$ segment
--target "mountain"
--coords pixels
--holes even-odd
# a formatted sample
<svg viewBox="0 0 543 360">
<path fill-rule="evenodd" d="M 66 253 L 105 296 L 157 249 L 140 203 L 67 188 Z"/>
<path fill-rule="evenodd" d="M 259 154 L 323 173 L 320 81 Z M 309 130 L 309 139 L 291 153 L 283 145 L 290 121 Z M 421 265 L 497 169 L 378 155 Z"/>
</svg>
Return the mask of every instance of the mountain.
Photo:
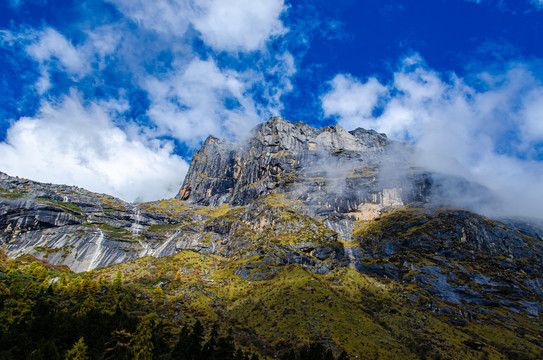
<svg viewBox="0 0 543 360">
<path fill-rule="evenodd" d="M 387 207 L 399 206 L 416 201 L 429 202 L 439 202 L 458 205 L 462 200 L 468 208 L 471 202 L 480 206 L 491 204 L 493 199 L 489 191 L 483 187 L 460 178 L 430 172 L 417 165 L 415 149 L 408 145 L 390 140 L 383 134 L 359 128 L 349 132 L 338 125 L 317 129 L 300 122 L 294 124 L 279 117 L 273 117 L 252 130 L 248 138 L 239 145 L 209 136 L 200 150 L 195 153 L 183 185 L 176 199 L 207 206 L 218 206 L 223 204 L 246 205 L 259 198 L 271 194 L 285 194 L 288 199 L 299 200 L 309 207 L 313 214 L 326 217 L 356 218 L 366 220 L 375 218 Z"/>
<path fill-rule="evenodd" d="M 135 204 L 75 187 L 40 183 L 0 174 L 0 237 L 5 254 L 14 259 L 27 253 L 54 265 L 64 265 L 86 277 L 111 279 L 119 271 L 142 293 L 164 290 L 164 303 L 155 304 L 162 317 L 180 326 L 190 320 L 181 311 L 208 322 L 212 320 L 233 328 L 235 342 L 264 356 L 282 354 L 304 342 L 315 341 L 337 353 L 344 349 L 351 358 L 535 358 L 543 354 L 543 334 L 540 314 L 543 310 L 543 227 L 541 221 L 532 219 L 491 219 L 472 211 L 491 208 L 499 204 L 491 192 L 482 186 L 460 177 L 432 172 L 418 164 L 418 150 L 371 130 L 358 129 L 349 132 L 337 125 L 320 129 L 274 117 L 254 128 L 246 140 L 238 144 L 210 136 L 194 155 L 183 185 L 175 199 Z M 67 270 L 59 267 L 51 275 Z"/>
</svg>

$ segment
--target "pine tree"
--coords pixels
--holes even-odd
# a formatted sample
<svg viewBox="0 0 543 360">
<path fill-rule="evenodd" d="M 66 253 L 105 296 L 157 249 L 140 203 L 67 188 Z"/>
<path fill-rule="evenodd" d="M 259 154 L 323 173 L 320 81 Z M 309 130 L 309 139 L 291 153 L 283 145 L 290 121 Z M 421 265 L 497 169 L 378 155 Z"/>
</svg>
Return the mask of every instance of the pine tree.
<svg viewBox="0 0 543 360">
<path fill-rule="evenodd" d="M 201 354 L 203 358 L 208 358 L 212 357 L 213 354 L 217 345 L 218 330 L 218 326 L 215 324 L 212 328 L 211 332 L 208 339 L 204 345 L 203 344 Z"/>
<path fill-rule="evenodd" d="M 88 296 L 94 297 L 98 295 L 99 291 L 98 283 L 90 278 L 88 277 L 87 277 L 83 279 L 82 286 L 85 296 L 90 297 Z"/>
<path fill-rule="evenodd" d="M 116 290 L 120 290 L 122 287 L 122 274 L 121 270 L 118 270 L 114 279 L 113 280 L 113 288 Z"/>
<path fill-rule="evenodd" d="M 156 325 L 155 320 L 157 316 L 154 314 L 150 314 L 143 317 L 136 330 L 133 336 L 130 344 L 132 348 L 132 353 L 135 360 L 152 360 L 154 347 L 153 340 L 153 333 Z"/>
<path fill-rule="evenodd" d="M 103 274 L 100 274 L 97 279 L 98 284 L 101 285 L 105 282 L 105 279 Z"/>
<path fill-rule="evenodd" d="M 60 276 L 60 283 L 65 286 L 67 285 L 69 280 L 68 281 L 68 276 L 64 271 Z"/>
<path fill-rule="evenodd" d="M 178 340 L 172 351 L 171 355 L 171 359 L 180 360 L 184 360 L 189 358 L 187 354 L 187 350 L 190 346 L 190 332 L 186 325 L 182 329 L 179 335 Z"/>
<path fill-rule="evenodd" d="M 87 347 L 84 341 L 83 337 L 77 341 L 71 349 L 66 352 L 65 360 L 88 360 L 90 359 L 87 354 Z"/>
<path fill-rule="evenodd" d="M 161 286 L 156 286 L 153 291 L 153 294 L 155 302 L 160 303 L 162 303 L 164 300 L 164 294 L 163 290 Z"/>
<path fill-rule="evenodd" d="M 37 266 L 32 269 L 32 275 L 36 277 L 37 280 L 41 282 L 42 281 L 46 278 L 48 274 L 47 270 L 44 266 L 40 265 Z"/>
<path fill-rule="evenodd" d="M 29 355 L 28 360 L 60 360 L 60 356 L 56 347 L 55 342 L 50 340 L 44 343 L 40 346 L 38 350 Z"/>
<path fill-rule="evenodd" d="M 132 358 L 130 354 L 131 350 L 130 344 L 131 334 L 123 330 L 115 330 L 111 333 L 110 340 L 106 344 L 103 358 L 106 360 L 128 360 Z"/>
<path fill-rule="evenodd" d="M 202 344 L 204 329 L 199 319 L 198 319 L 194 325 L 190 335 L 190 342 L 189 347 L 186 352 L 189 354 L 189 358 L 196 359 L 200 356 L 202 349 L 201 342 Z"/>
</svg>

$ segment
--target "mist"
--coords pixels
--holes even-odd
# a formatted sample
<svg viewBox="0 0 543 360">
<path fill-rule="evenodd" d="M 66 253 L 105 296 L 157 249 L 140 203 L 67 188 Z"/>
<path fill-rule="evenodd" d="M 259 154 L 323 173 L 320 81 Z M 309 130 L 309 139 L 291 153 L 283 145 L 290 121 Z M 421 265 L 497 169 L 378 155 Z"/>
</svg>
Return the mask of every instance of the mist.
<svg viewBox="0 0 543 360">
<path fill-rule="evenodd" d="M 454 200 L 457 206 L 468 208 L 491 216 L 512 216 L 543 217 L 543 116 L 543 85 L 537 76 L 536 66 L 525 63 L 510 63 L 501 73 L 476 72 L 469 74 L 469 78 L 461 78 L 454 74 L 445 75 L 431 69 L 420 56 L 414 55 L 403 60 L 390 82 L 383 84 L 373 77 L 364 81 L 348 75 L 340 74 L 331 81 L 329 91 L 321 96 L 322 107 L 326 116 L 334 117 L 340 125 L 348 129 L 360 127 L 386 133 L 390 138 L 413 145 L 417 150 L 412 152 L 410 161 L 430 171 L 443 175 L 440 179 L 459 177 L 484 186 L 478 190 L 466 189 L 462 181 L 442 184 L 436 198 Z M 487 197 L 485 188 L 494 195 L 494 202 L 487 203 L 482 199 Z M 370 88 L 375 96 L 363 96 Z"/>
</svg>

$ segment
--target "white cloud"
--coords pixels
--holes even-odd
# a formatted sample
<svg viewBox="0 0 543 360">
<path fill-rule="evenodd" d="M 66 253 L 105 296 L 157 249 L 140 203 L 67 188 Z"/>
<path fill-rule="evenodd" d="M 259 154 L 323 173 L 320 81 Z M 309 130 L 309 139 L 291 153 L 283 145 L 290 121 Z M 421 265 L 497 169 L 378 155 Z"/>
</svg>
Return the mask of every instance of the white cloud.
<svg viewBox="0 0 543 360">
<path fill-rule="evenodd" d="M 41 33 L 37 42 L 30 45 L 26 48 L 27 53 L 35 60 L 41 63 L 51 60 L 53 58 L 57 59 L 66 71 L 72 74 L 82 74 L 88 71 L 88 65 L 81 53 L 62 35 L 52 28 L 47 28 Z"/>
<path fill-rule="evenodd" d="M 87 41 L 78 46 L 74 46 L 66 37 L 53 28 L 46 28 L 42 31 L 28 31 L 17 34 L 4 31 L 2 35 L 3 41 L 13 46 L 14 43 L 20 43 L 24 45 L 27 54 L 38 63 L 41 75 L 36 84 L 37 91 L 42 94 L 51 88 L 52 84 L 50 78 L 51 71 L 58 70 L 67 74 L 75 81 L 79 80 L 104 63 L 105 57 L 115 52 L 122 38 L 120 32 L 112 26 L 101 26 L 87 32 Z"/>
<path fill-rule="evenodd" d="M 367 82 L 363 83 L 348 75 L 338 74 L 331 82 L 332 91 L 326 94 L 322 98 L 322 105 L 327 115 L 340 115 L 342 123 L 346 128 L 355 128 L 361 119 L 372 120 L 372 112 L 381 96 L 385 95 L 387 91 L 386 87 L 382 85 L 374 78 L 370 78 Z"/>
<path fill-rule="evenodd" d="M 195 59 L 187 67 L 164 79 L 153 77 L 148 78 L 144 87 L 149 94 L 152 102 L 148 114 L 154 122 L 168 133 L 182 141 L 194 146 L 210 134 L 237 140 L 261 120 L 260 116 L 253 99 L 246 91 L 257 80 L 252 76 L 258 76 L 254 73 L 241 73 L 231 70 L 220 70 L 213 60 L 204 61 Z M 235 107 L 229 108 L 227 102 L 236 103 Z"/>
<path fill-rule="evenodd" d="M 251 51 L 261 49 L 271 37 L 281 35 L 287 31 L 280 20 L 280 16 L 286 9 L 283 0 L 232 0 L 228 1 L 216 0 L 204 0 L 197 2 L 199 10 L 197 15 L 193 21 L 195 28 L 201 32 L 205 42 L 216 49 L 231 51 Z"/>
<path fill-rule="evenodd" d="M 202 37 L 206 44 L 220 51 L 252 51 L 261 49 L 270 38 L 284 34 L 288 30 L 283 26 L 280 16 L 287 8 L 284 4 L 284 0 L 233 0 L 229 1 L 213 0 L 158 0 L 151 2 L 143 0 L 109 0 L 124 14 L 141 26 L 169 36 L 180 37 L 184 36 L 190 24 L 201 33 Z"/>
<path fill-rule="evenodd" d="M 88 38 L 85 44 L 85 52 L 87 58 L 98 58 L 97 60 L 104 62 L 106 56 L 114 54 L 123 39 L 122 31 L 114 25 L 102 25 L 104 26 L 97 27 L 91 30 L 86 31 Z"/>
<path fill-rule="evenodd" d="M 266 91 L 265 96 L 270 103 L 268 107 L 272 115 L 278 115 L 279 111 L 283 109 L 283 105 L 281 101 L 281 96 L 292 91 L 294 89 L 290 79 L 297 71 L 294 58 L 289 51 L 276 55 L 273 62 L 273 66 L 269 67 L 266 71 L 268 75 L 275 77 L 275 85 L 266 87 Z"/>
<path fill-rule="evenodd" d="M 392 138 L 412 142 L 430 154 L 442 157 L 454 157 L 470 172 L 474 179 L 502 195 L 507 201 L 508 207 L 505 212 L 536 216 L 543 214 L 543 206 L 540 201 L 543 197 L 543 164 L 536 149 L 543 144 L 543 84 L 524 64 L 513 64 L 502 74 L 481 73 L 476 75 L 479 81 L 477 87 L 469 85 L 467 81 L 452 74 L 446 77 L 428 68 L 419 57 L 405 59 L 389 84 L 382 84 L 375 78 L 362 81 L 350 76 L 338 75 L 330 82 L 331 90 L 321 97 L 323 110 L 327 116 L 336 116 L 340 124 L 348 128 L 360 127 L 371 128 L 387 133 Z M 427 162 L 426 165 L 440 171 L 455 172 L 459 169 L 448 169 L 445 163 Z M 377 116 L 374 111 L 379 107 L 381 111 Z"/>
<path fill-rule="evenodd" d="M 113 3 L 126 16 L 130 18 L 136 23 L 141 26 L 161 33 L 174 35 L 179 37 L 184 35 L 189 24 L 189 20 L 193 15 L 192 5 L 190 1 L 176 0 L 156 0 L 152 1 L 144 0 L 105 0 Z"/>
<path fill-rule="evenodd" d="M 8 132 L 6 141 L 0 144 L 0 168 L 7 173 L 47 182 L 72 184 L 84 187 L 94 191 L 111 194 L 128 201 L 141 200 L 151 200 L 171 197 L 178 191 L 188 167 L 187 163 L 177 156 L 173 155 L 171 144 L 130 137 L 113 123 L 116 112 L 126 108 L 126 103 L 115 101 L 104 103 L 94 102 L 84 106 L 79 96 L 73 92 L 68 96 L 64 97 L 58 105 L 44 102 L 38 114 L 34 118 L 24 117 L 15 122 Z"/>
</svg>

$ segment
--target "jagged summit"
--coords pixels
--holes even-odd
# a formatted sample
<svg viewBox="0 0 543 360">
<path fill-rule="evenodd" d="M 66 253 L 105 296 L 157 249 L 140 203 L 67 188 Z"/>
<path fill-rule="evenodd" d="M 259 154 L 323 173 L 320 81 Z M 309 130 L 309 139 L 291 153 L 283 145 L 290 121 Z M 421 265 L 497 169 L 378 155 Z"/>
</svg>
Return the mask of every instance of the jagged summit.
<svg viewBox="0 0 543 360">
<path fill-rule="evenodd" d="M 339 179 L 358 178 L 370 183 L 375 177 L 374 173 L 391 141 L 384 135 L 371 130 L 357 129 L 350 132 L 337 125 L 317 129 L 302 122 L 292 123 L 280 117 L 273 117 L 254 128 L 246 140 L 237 145 L 211 136 L 206 140 L 199 151 L 195 153 L 183 186 L 176 198 L 193 203 L 216 206 L 226 203 L 237 205 L 243 205 L 272 192 L 296 193 L 292 196 L 299 199 L 319 198 L 308 194 L 327 190 L 328 185 L 332 185 L 337 188 Z M 333 206 L 322 198 L 319 205 Z M 364 169 L 365 175 L 361 173 L 356 173 L 357 169 Z M 334 179 L 333 184 L 328 184 L 328 179 Z"/>
<path fill-rule="evenodd" d="M 463 204 L 453 204 L 459 196 L 451 196 L 447 199 L 431 189 L 456 188 L 468 195 L 477 193 L 486 194 L 486 189 L 458 178 L 438 176 L 414 165 L 412 158 L 413 148 L 409 145 L 390 140 L 386 135 L 360 128 L 349 132 L 339 125 L 329 126 L 318 129 L 302 122 L 292 123 L 280 117 L 272 117 L 267 121 L 256 126 L 245 140 L 237 144 L 210 136 L 194 155 L 183 185 L 175 199 L 208 206 L 216 206 L 228 203 L 234 205 L 245 205 L 261 197 L 274 193 L 283 193 L 290 199 L 301 200 L 315 213 L 326 216 L 345 215 L 362 219 L 376 218 L 386 207 L 403 205 L 413 201 L 450 203 L 457 206 Z"/>
<path fill-rule="evenodd" d="M 300 121 L 293 123 L 280 117 L 271 117 L 267 121 L 256 126 L 251 132 L 249 136 L 249 144 L 252 141 L 259 141 L 266 145 L 271 147 L 275 146 L 287 150 L 315 150 L 319 147 L 326 150 L 339 151 L 345 150 L 350 151 L 362 151 L 372 147 L 377 147 L 386 145 L 390 142 L 385 134 L 380 134 L 373 130 L 367 130 L 360 128 L 349 132 L 339 125 L 328 126 L 318 129 Z"/>
</svg>

